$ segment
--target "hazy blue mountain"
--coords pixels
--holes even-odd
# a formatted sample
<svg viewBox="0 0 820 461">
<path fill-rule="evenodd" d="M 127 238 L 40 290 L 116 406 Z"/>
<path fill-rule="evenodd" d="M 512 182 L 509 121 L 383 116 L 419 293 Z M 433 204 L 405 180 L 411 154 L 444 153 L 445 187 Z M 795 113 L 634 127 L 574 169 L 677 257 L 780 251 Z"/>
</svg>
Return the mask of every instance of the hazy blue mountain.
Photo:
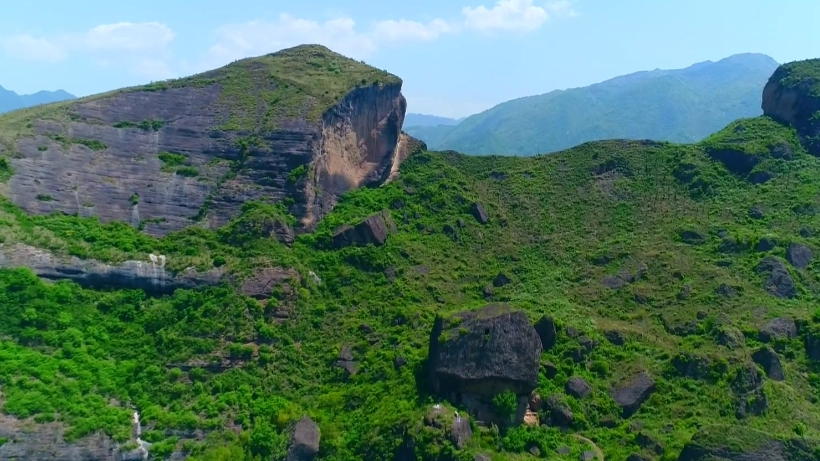
<svg viewBox="0 0 820 461">
<path fill-rule="evenodd" d="M 413 113 L 406 113 L 403 126 L 408 127 L 426 127 L 443 125 L 444 126 L 452 126 L 456 125 L 465 118 L 456 119 L 432 115 Z"/>
<path fill-rule="evenodd" d="M 405 124 L 405 131 L 427 143 L 431 150 L 453 150 L 470 154 L 493 154 L 530 155 L 561 150 L 589 141 L 614 138 L 663 140 L 677 142 L 695 142 L 724 127 L 733 120 L 761 115 L 761 95 L 764 84 L 779 64 L 764 54 L 746 53 L 731 56 L 716 62 L 707 61 L 695 64 L 684 69 L 643 71 L 618 77 L 587 87 L 553 91 L 549 93 L 512 100 L 467 118 L 455 126 L 415 127 Z"/>
<path fill-rule="evenodd" d="M 75 98 L 75 96 L 63 90 L 51 91 L 40 91 L 36 93 L 27 95 L 20 95 L 13 91 L 4 88 L 0 85 L 0 113 L 12 111 L 17 109 L 66 100 Z"/>
</svg>

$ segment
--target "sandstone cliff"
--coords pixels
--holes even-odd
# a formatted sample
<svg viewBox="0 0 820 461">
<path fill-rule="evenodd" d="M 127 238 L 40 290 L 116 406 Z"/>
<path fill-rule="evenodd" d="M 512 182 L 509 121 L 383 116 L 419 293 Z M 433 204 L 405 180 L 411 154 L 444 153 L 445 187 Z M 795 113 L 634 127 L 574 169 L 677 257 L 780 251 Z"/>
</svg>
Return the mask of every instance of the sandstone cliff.
<svg viewBox="0 0 820 461">
<path fill-rule="evenodd" d="M 353 188 L 384 183 L 408 154 L 406 135 L 400 133 L 406 109 L 400 78 L 346 58 L 323 47 L 310 45 L 296 47 L 258 58 L 242 60 L 204 74 L 16 112 L 0 117 L 0 151 L 10 158 L 12 173 L 4 192 L 16 204 L 31 213 L 43 214 L 55 211 L 129 222 L 153 235 L 162 235 L 195 224 L 218 228 L 238 213 L 241 204 L 249 199 L 285 203 L 300 223 L 299 231 L 309 231 L 335 204 L 339 195 Z"/>
</svg>

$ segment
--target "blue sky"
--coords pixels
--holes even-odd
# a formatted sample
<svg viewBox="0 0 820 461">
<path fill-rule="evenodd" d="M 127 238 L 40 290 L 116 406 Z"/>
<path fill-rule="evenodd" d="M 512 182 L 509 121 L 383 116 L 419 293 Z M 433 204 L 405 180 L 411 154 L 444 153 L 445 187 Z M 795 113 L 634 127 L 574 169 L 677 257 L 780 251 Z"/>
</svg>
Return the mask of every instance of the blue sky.
<svg viewBox="0 0 820 461">
<path fill-rule="evenodd" d="M 513 98 L 586 85 L 631 72 L 659 68 L 682 68 L 699 61 L 716 60 L 740 52 L 762 52 L 781 62 L 820 56 L 820 35 L 814 32 L 820 8 L 818 0 L 483 0 L 414 0 L 410 1 L 360 0 L 341 2 L 337 0 L 142 0 L 135 2 L 42 0 L 26 2 L 7 2 L 0 17 L 0 85 L 20 93 L 62 88 L 79 96 L 199 72 L 243 57 L 263 54 L 301 43 L 318 43 L 402 76 L 410 111 L 456 117 L 468 115 Z"/>
</svg>

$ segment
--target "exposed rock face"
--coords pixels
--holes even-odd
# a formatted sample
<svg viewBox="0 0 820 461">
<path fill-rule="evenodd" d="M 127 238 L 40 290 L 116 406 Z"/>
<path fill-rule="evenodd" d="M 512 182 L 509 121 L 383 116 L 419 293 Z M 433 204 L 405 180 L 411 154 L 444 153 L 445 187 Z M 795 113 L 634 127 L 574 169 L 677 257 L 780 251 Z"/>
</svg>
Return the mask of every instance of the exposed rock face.
<svg viewBox="0 0 820 461">
<path fill-rule="evenodd" d="M 232 114 L 229 105 L 235 101 L 220 82 L 204 85 L 131 90 L 80 100 L 69 107 L 67 116 L 37 119 L 32 124 L 33 134 L 25 133 L 10 149 L 18 154 L 10 160 L 15 173 L 9 181 L 9 198 L 28 212 L 42 214 L 56 211 L 144 225 L 149 234 L 160 235 L 192 225 L 195 216 L 209 227 L 219 227 L 238 214 L 241 203 L 252 200 L 281 202 L 287 198 L 294 200 L 289 211 L 300 220 L 298 230 L 309 230 L 332 209 L 340 195 L 359 186 L 382 184 L 397 173 L 402 159 L 424 146 L 400 133 L 407 105 L 399 82 L 356 87 L 314 122 L 297 112 L 276 122 L 275 128 L 251 135 L 252 126 L 225 127 Z M 176 154 L 186 169 L 169 168 L 159 155 L 165 153 Z M 264 91 L 276 91 L 276 83 L 268 79 Z M 223 70 L 214 70 L 202 77 L 218 77 Z"/>
<path fill-rule="evenodd" d="M 727 461 L 806 461 L 814 458 L 812 453 L 815 443 L 800 439 L 788 440 L 780 440 L 767 433 L 749 427 L 739 426 L 728 427 L 722 426 L 709 426 L 699 430 L 685 446 L 677 461 L 710 461 L 714 460 Z"/>
<path fill-rule="evenodd" d="M 549 316 L 542 316 L 535 325 L 535 329 L 538 334 L 542 344 L 542 350 L 547 351 L 554 347 L 557 339 L 557 333 L 554 319 Z"/>
<path fill-rule="evenodd" d="M 776 352 L 769 346 L 759 348 L 752 355 L 753 361 L 762 367 L 766 373 L 767 377 L 775 381 L 783 381 L 785 377 L 780 359 Z"/>
<path fill-rule="evenodd" d="M 784 262 L 778 258 L 773 256 L 768 256 L 761 261 L 757 267 L 757 273 L 767 276 L 764 282 L 764 289 L 772 295 L 781 298 L 792 298 L 797 296 L 797 291 L 792 278 Z"/>
<path fill-rule="evenodd" d="M 809 153 L 816 156 L 820 156 L 820 120 L 814 115 L 820 111 L 820 58 L 781 65 L 772 75 L 764 88 L 762 102 L 762 107 L 764 114 L 778 121 L 794 126 L 797 131 L 799 139 Z"/>
<path fill-rule="evenodd" d="M 583 378 L 577 377 L 571 377 L 565 385 L 565 392 L 570 395 L 577 398 L 581 399 L 587 397 L 592 391 L 591 387 Z"/>
<path fill-rule="evenodd" d="M 277 267 L 263 269 L 242 281 L 238 291 L 257 300 L 266 307 L 266 312 L 276 323 L 281 323 L 289 319 L 295 309 L 298 298 L 298 287 L 301 282 L 300 274 L 296 270 Z"/>
<path fill-rule="evenodd" d="M 291 429 L 291 439 L 287 454 L 286 461 L 312 461 L 318 456 L 320 440 L 320 432 L 318 427 L 314 421 L 307 416 L 303 416 Z"/>
<path fill-rule="evenodd" d="M 345 225 L 335 229 L 332 238 L 333 247 L 340 248 L 353 245 L 363 246 L 369 244 L 380 246 L 385 243 L 389 235 L 396 232 L 396 226 L 389 212 L 385 210 L 381 212 L 372 214 L 356 225 Z"/>
<path fill-rule="evenodd" d="M 165 269 L 160 257 L 156 263 L 151 261 L 126 261 L 118 265 L 110 265 L 94 260 L 82 260 L 76 257 L 60 258 L 46 251 L 22 244 L 15 244 L 10 246 L 0 246 L 0 268 L 11 268 L 28 267 L 41 278 L 53 280 L 69 279 L 83 286 L 98 289 L 116 289 L 120 288 L 141 289 L 151 294 L 168 294 L 179 288 L 190 289 L 219 284 L 226 280 L 226 274 L 223 269 L 217 267 L 202 274 L 191 268 L 177 274 L 173 274 Z"/>
<path fill-rule="evenodd" d="M 9 440 L 0 446 L 0 461 L 143 461 L 143 453 L 139 450 L 123 450 L 121 446 L 105 435 L 97 433 L 69 443 L 65 441 L 64 436 L 65 428 L 58 423 L 49 423 L 32 425 L 9 416 L 0 415 L 0 437 Z M 181 461 L 188 457 L 182 452 L 173 452 L 169 459 Z"/>
<path fill-rule="evenodd" d="M 511 391 L 519 396 L 519 412 L 522 418 L 530 395 L 537 385 L 541 349 L 541 340 L 525 314 L 500 304 L 492 304 L 478 310 L 462 312 L 452 318 L 437 317 L 430 337 L 429 382 L 433 392 L 451 400 L 455 404 L 464 404 L 477 419 L 490 420 L 494 419 L 491 402 L 494 396 L 505 391 Z"/>
<path fill-rule="evenodd" d="M 754 415 L 759 415 L 765 411 L 769 405 L 768 398 L 763 387 L 763 377 L 755 363 L 746 363 L 739 368 L 730 380 L 730 386 L 735 394 L 737 401 L 736 415 L 738 419 Z"/>
<path fill-rule="evenodd" d="M 787 259 L 796 269 L 807 269 L 813 259 L 813 253 L 811 249 L 804 245 L 795 243 L 789 245 L 787 252 Z"/>
<path fill-rule="evenodd" d="M 651 395 L 655 389 L 655 382 L 651 375 L 644 371 L 634 376 L 612 390 L 611 395 L 613 399 L 622 409 L 624 417 L 628 417 L 637 412 L 640 407 Z"/>
<path fill-rule="evenodd" d="M 759 331 L 759 337 L 761 341 L 766 343 L 777 340 L 789 340 L 798 336 L 798 329 L 796 323 L 793 319 L 780 317 L 769 320 Z"/>
<path fill-rule="evenodd" d="M 471 213 L 477 221 L 481 224 L 485 224 L 489 222 L 489 216 L 486 211 L 482 203 L 476 201 L 471 207 Z"/>
</svg>

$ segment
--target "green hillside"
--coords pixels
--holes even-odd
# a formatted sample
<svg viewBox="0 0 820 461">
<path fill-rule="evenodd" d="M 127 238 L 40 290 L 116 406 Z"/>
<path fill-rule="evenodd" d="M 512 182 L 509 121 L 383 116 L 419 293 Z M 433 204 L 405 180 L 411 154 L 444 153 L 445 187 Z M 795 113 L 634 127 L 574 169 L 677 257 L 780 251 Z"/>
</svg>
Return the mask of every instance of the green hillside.
<svg viewBox="0 0 820 461">
<path fill-rule="evenodd" d="M 454 127 L 407 127 L 406 132 L 426 142 L 431 149 L 450 150 L 476 155 L 502 154 L 527 156 L 558 151 L 589 141 L 605 139 L 647 139 L 675 142 L 697 142 L 736 119 L 760 115 L 760 97 L 763 86 L 778 64 L 768 56 L 756 54 L 740 54 L 719 61 L 700 63 L 681 70 L 658 70 L 627 75 L 590 86 L 517 99 L 500 104 L 484 112 L 469 117 Z"/>
<path fill-rule="evenodd" d="M 820 457 L 820 341 L 820 263 L 815 255 L 820 247 L 820 158 L 807 154 L 794 129 L 764 116 L 735 121 L 697 145 L 615 140 L 586 143 L 554 155 L 523 158 L 418 151 L 402 165 L 400 179 L 382 187 L 361 189 L 347 195 L 312 234 L 299 235 L 291 247 L 279 243 L 264 230 L 284 212 L 276 205 L 248 202 L 242 215 L 219 230 L 192 228 L 155 240 L 125 225 L 63 215 L 29 217 L 4 199 L 0 208 L 0 241 L 4 247 L 21 242 L 62 253 L 110 261 L 164 254 L 174 269 L 222 267 L 240 279 L 272 267 L 296 268 L 303 281 L 292 290 L 276 290 L 265 304 L 241 294 L 232 284 L 200 290 L 178 290 L 171 296 L 150 297 L 140 290 L 91 291 L 68 282 L 45 283 L 26 269 L 0 270 L 0 386 L 4 413 L 40 424 L 56 421 L 66 424 L 70 441 L 100 431 L 127 441 L 132 404 L 141 414 L 155 460 L 181 449 L 198 461 L 285 459 L 293 423 L 305 414 L 318 423 L 321 435 L 317 460 L 476 460 L 579 459 L 585 451 L 608 460 L 668 460 L 749 459 L 743 453 L 782 449 L 792 461 Z M 457 313 L 490 303 L 503 303 L 537 323 L 546 314 L 558 325 L 555 345 L 544 345 L 536 391 L 545 403 L 541 426 L 472 424 L 470 437 L 454 434 L 453 423 L 468 412 L 432 394 L 425 378 L 431 331 L 438 315 L 460 336 Z M 335 236 L 339 227 L 387 210 L 397 226 L 382 245 L 346 246 Z M 613 389 L 643 374 L 653 377 L 654 393 L 630 412 L 614 400 Z M 498 413 L 514 410 L 515 398 L 500 392 L 493 401 Z M 583 396 L 573 397 L 569 389 L 582 380 L 589 386 Z M 820 68 L 817 60 L 800 63 L 799 69 Z M 802 78 L 808 88 L 817 82 L 811 73 Z M 291 312 L 285 319 L 275 314 L 284 307 Z M 200 430 L 201 437 L 182 437 Z"/>
</svg>

